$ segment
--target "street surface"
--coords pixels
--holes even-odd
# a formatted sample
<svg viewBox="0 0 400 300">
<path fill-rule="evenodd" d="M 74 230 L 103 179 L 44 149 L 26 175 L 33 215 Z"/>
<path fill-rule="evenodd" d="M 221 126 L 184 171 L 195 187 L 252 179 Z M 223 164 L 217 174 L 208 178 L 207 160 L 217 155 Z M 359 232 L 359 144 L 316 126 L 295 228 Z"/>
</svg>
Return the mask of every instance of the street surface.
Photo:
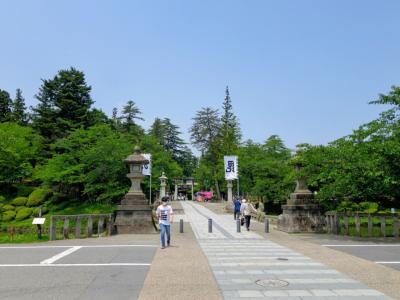
<svg viewBox="0 0 400 300">
<path fill-rule="evenodd" d="M 152 239 L 139 243 L 128 236 L 122 236 L 107 238 L 64 241 L 35 245 L 0 246 L 0 300 L 45 299 L 136 299 L 142 287 L 158 245 L 158 236 L 154 235 Z M 73 242 L 74 244 L 65 245 L 69 242 Z"/>
<path fill-rule="evenodd" d="M 309 242 L 314 243 L 353 255 L 400 271 L 400 241 L 395 239 L 370 239 L 341 236 L 337 236 L 325 234 L 300 234 L 296 236 Z"/>
</svg>

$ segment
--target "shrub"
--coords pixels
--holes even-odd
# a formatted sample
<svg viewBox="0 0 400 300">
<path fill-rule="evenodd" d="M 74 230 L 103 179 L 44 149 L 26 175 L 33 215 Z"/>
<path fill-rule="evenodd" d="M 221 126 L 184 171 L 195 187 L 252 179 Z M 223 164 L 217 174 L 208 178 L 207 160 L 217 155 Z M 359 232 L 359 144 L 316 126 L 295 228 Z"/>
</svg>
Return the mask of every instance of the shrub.
<svg viewBox="0 0 400 300">
<path fill-rule="evenodd" d="M 365 213 L 373 214 L 377 212 L 379 207 L 378 203 L 374 202 L 362 202 L 360 203 L 359 204 L 360 210 Z"/>
<path fill-rule="evenodd" d="M 16 212 L 12 210 L 7 210 L 9 211 L 5 211 L 2 215 L 2 221 L 10 221 L 15 218 Z"/>
<path fill-rule="evenodd" d="M 34 190 L 29 196 L 27 203 L 27 206 L 31 207 L 33 206 L 37 206 L 41 204 L 49 198 L 52 194 L 53 193 L 49 190 L 41 188 L 37 188 L 39 189 Z"/>
<path fill-rule="evenodd" d="M 19 185 L 14 185 L 17 190 L 17 195 L 23 197 L 27 197 L 33 192 L 34 188 L 34 187 L 21 184 L 17 184 Z"/>
<path fill-rule="evenodd" d="M 27 202 L 28 198 L 26 197 L 19 197 L 15 198 L 15 199 L 11 201 L 11 204 L 15 206 L 24 206 Z"/>
<path fill-rule="evenodd" d="M 337 207 L 337 211 L 339 212 L 354 211 L 358 211 L 359 208 L 357 203 L 350 201 L 347 200 L 340 202 L 339 206 Z"/>
<path fill-rule="evenodd" d="M 4 196 L 0 196 L 0 202 L 1 202 L 5 201 L 5 197 Z"/>
<path fill-rule="evenodd" d="M 20 221 L 25 219 L 31 216 L 33 210 L 34 209 L 25 207 L 21 209 L 17 212 L 15 219 L 16 221 Z"/>
<path fill-rule="evenodd" d="M 16 213 L 17 212 L 22 209 L 27 207 L 23 206 L 17 206 L 15 209 Z"/>
<path fill-rule="evenodd" d="M 38 217 L 39 208 L 37 207 L 36 206 L 33 210 L 33 211 L 32 215 L 36 217 L 37 215 Z M 42 215 L 46 214 L 47 212 L 48 214 L 49 209 L 46 207 L 42 207 Z"/>
<path fill-rule="evenodd" d="M 5 204 L 4 206 L 3 204 L 3 209 L 7 211 L 11 211 L 15 209 L 15 207 L 14 206 L 9 204 Z"/>
</svg>

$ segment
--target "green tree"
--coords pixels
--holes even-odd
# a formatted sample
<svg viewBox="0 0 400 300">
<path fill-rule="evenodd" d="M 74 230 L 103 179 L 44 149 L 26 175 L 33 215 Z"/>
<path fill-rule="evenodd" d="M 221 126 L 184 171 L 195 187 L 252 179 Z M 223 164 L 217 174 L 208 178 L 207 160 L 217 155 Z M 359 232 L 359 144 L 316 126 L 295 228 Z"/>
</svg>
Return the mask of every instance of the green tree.
<svg viewBox="0 0 400 300">
<path fill-rule="evenodd" d="M 174 178 L 180 178 L 183 174 L 181 166 L 173 159 L 171 153 L 165 150 L 158 140 L 153 134 L 147 134 L 142 137 L 141 144 L 141 148 L 143 153 L 152 153 L 152 175 L 153 179 L 158 179 L 164 171 L 168 178 L 169 186 L 172 186 Z M 146 177 L 143 182 L 142 186 L 144 191 L 148 194 L 150 183 L 149 179 L 150 178 Z M 154 192 L 159 189 L 159 180 L 152 180 L 152 191 Z M 152 198 L 154 200 L 154 194 Z"/>
<path fill-rule="evenodd" d="M 154 122 L 153 123 L 150 128 L 149 133 L 150 134 L 157 138 L 158 141 L 160 145 L 164 145 L 165 143 L 164 138 L 165 134 L 165 130 L 163 122 L 160 118 L 155 118 Z"/>
<path fill-rule="evenodd" d="M 42 80 L 42 84 L 36 97 L 39 103 L 33 110 L 33 126 L 45 137 L 51 142 L 58 138 L 66 137 L 70 131 L 81 127 L 85 128 L 92 124 L 91 120 L 90 109 L 93 102 L 90 95 L 91 87 L 87 85 L 84 73 L 71 67 L 69 70 L 60 70 L 54 78 L 49 80 Z"/>
<path fill-rule="evenodd" d="M 26 125 L 28 120 L 26 111 L 25 100 L 22 95 L 22 91 L 18 88 L 16 91 L 16 96 L 13 102 L 12 103 L 12 121 L 16 122 L 22 125 Z"/>
<path fill-rule="evenodd" d="M 204 164 L 211 170 L 212 177 L 211 177 L 214 182 L 217 195 L 218 198 L 221 198 L 218 177 L 218 163 L 221 156 L 220 145 L 219 140 L 220 136 L 221 122 L 218 111 L 209 107 L 206 107 L 197 112 L 193 120 L 194 121 L 190 129 L 191 140 L 197 149 L 201 151 L 202 155 L 202 159 L 200 161 L 200 167 Z"/>
<path fill-rule="evenodd" d="M 312 146 L 308 145 L 298 158 L 304 164 L 303 175 L 307 177 L 311 189 L 318 191 L 317 198 L 329 209 L 335 209 L 340 203 L 345 202 L 351 203 L 352 209 L 357 209 L 359 202 L 375 202 L 384 207 L 399 206 L 400 191 L 400 129 L 399 102 L 400 88 L 393 87 L 387 95 L 381 94 L 378 100 L 369 102 L 373 104 L 382 104 L 394 106 L 380 114 L 379 118 L 361 126 L 351 134 L 330 143 L 326 146 Z"/>
<path fill-rule="evenodd" d="M 0 124 L 0 182 L 7 186 L 31 177 L 36 162 L 36 158 L 41 147 L 41 138 L 28 127 L 18 125 L 17 123 L 6 122 Z"/>
<path fill-rule="evenodd" d="M 134 131 L 135 127 L 137 127 L 135 120 L 140 120 L 144 121 L 144 119 L 138 115 L 142 114 L 141 113 L 140 109 L 137 107 L 134 101 L 131 100 L 127 102 L 127 103 L 123 108 L 122 113 L 122 117 L 121 115 L 120 119 L 123 120 L 122 125 L 126 132 L 130 133 Z"/>
<path fill-rule="evenodd" d="M 6 122 L 10 120 L 11 118 L 11 113 L 12 101 L 8 92 L 0 89 L 0 122 Z"/>
<path fill-rule="evenodd" d="M 181 133 L 178 126 L 174 124 L 172 124 L 171 120 L 168 118 L 164 118 L 162 122 L 163 130 L 164 135 L 163 138 L 164 143 L 163 146 L 166 151 L 170 152 L 174 160 L 178 161 L 178 158 L 181 156 L 182 152 L 182 148 L 185 143 L 184 142 L 182 138 L 180 138 Z"/>
<path fill-rule="evenodd" d="M 54 145 L 54 150 L 58 152 L 44 165 L 37 169 L 35 174 L 37 178 L 43 181 L 45 185 L 51 186 L 58 192 L 68 195 L 72 199 L 77 199 L 101 202 L 118 201 L 129 188 L 129 181 L 126 177 L 127 171 L 123 161 L 132 151 L 132 144 L 124 134 L 113 131 L 109 125 L 97 125 L 86 129 L 78 129 L 71 133 L 68 137 L 58 140 Z"/>
<path fill-rule="evenodd" d="M 283 142 L 278 136 L 273 135 L 263 144 L 257 144 L 250 140 L 239 148 L 240 174 L 240 182 L 242 191 L 250 198 L 264 202 L 266 210 L 274 209 L 287 199 L 288 195 L 293 191 L 294 186 L 293 169 L 289 164 L 290 158 L 290 150 L 285 147 Z"/>
<path fill-rule="evenodd" d="M 234 154 L 239 146 L 241 137 L 240 125 L 237 118 L 233 112 L 233 108 L 228 86 L 227 85 L 225 93 L 225 98 L 223 104 L 223 113 L 221 119 L 221 141 L 223 154 Z"/>
</svg>

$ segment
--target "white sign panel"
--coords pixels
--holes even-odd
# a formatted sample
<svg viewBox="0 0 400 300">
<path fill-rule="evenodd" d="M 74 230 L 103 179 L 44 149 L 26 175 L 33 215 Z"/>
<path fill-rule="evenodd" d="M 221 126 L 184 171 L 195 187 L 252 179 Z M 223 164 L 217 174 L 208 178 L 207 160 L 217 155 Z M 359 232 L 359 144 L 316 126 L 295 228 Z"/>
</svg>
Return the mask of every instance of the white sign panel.
<svg viewBox="0 0 400 300">
<path fill-rule="evenodd" d="M 146 158 L 149 162 L 148 164 L 143 166 L 142 170 L 142 174 L 146 176 L 151 176 L 151 154 L 149 154 L 145 153 L 147 154 L 142 154 L 142 156 Z"/>
<path fill-rule="evenodd" d="M 32 224 L 35 225 L 43 225 L 45 222 L 45 218 L 34 218 Z"/>
<path fill-rule="evenodd" d="M 225 179 L 227 180 L 231 180 L 238 179 L 238 160 L 237 156 L 224 156 L 224 161 L 225 175 Z"/>
</svg>

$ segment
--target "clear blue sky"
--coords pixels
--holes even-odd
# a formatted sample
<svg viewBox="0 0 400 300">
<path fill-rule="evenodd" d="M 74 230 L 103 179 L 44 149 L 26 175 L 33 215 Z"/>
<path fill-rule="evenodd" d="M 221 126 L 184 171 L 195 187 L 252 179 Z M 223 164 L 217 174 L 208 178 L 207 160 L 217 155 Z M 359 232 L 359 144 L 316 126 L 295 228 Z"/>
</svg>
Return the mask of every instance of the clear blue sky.
<svg viewBox="0 0 400 300">
<path fill-rule="evenodd" d="M 368 105 L 368 101 L 376 99 L 379 93 L 389 91 L 391 85 L 400 84 L 400 1 L 337 1 L 269 1 L 265 0 L 253 1 L 234 0 L 224 1 L 164 1 L 26 1 L 0 1 L 0 88 L 14 94 L 17 87 L 22 89 L 28 105 L 36 105 L 35 97 L 42 79 L 52 78 L 59 69 L 73 66 L 85 72 L 96 106 L 110 115 L 114 106 L 120 107 L 128 100 L 133 99 L 143 112 L 146 121 L 140 124 L 147 129 L 156 116 L 169 118 L 180 127 L 187 141 L 189 136 L 187 132 L 196 111 L 205 106 L 220 108 L 224 97 L 225 86 L 229 84 L 235 112 L 241 121 L 244 138 L 262 142 L 270 135 L 278 134 L 291 149 L 298 143 L 324 144 L 349 133 L 360 125 L 377 117 L 384 107 Z"/>
</svg>

